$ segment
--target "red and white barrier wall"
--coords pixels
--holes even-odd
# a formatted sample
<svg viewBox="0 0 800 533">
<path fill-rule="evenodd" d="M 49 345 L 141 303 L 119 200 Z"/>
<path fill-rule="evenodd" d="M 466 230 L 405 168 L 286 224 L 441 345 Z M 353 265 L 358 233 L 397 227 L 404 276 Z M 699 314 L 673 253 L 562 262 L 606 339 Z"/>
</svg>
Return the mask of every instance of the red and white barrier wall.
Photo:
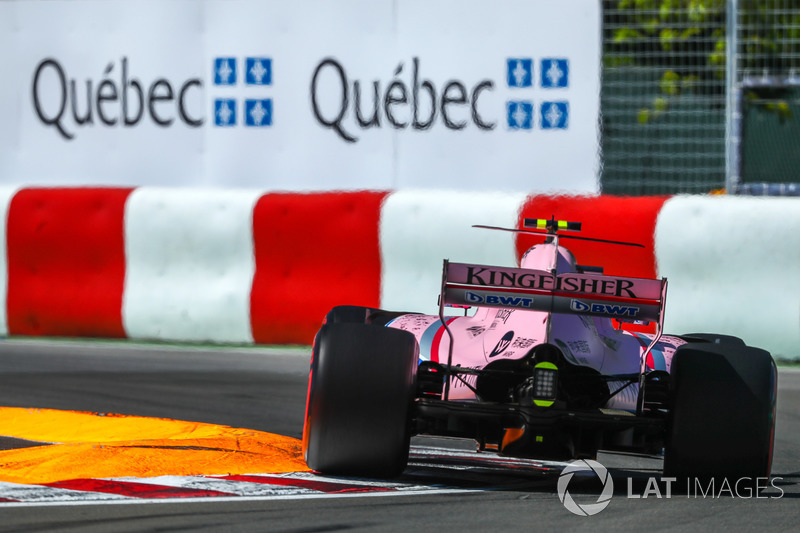
<svg viewBox="0 0 800 533">
<path fill-rule="evenodd" d="M 607 274 L 669 277 L 666 330 L 675 333 L 710 331 L 737 335 L 781 358 L 800 358 L 800 204 L 797 200 L 726 197 L 579 197 L 440 191 L 294 193 L 245 190 L 140 188 L 0 188 L 0 211 L 4 225 L 0 234 L 0 333 L 16 335 L 90 336 L 210 342 L 309 343 L 327 309 L 342 303 L 435 313 L 443 260 L 511 265 L 539 238 L 472 228 L 473 223 L 519 228 L 522 217 L 554 217 L 583 222 L 584 236 L 641 242 L 644 249 L 577 241 L 568 243 L 581 264 L 605 266 Z"/>
</svg>

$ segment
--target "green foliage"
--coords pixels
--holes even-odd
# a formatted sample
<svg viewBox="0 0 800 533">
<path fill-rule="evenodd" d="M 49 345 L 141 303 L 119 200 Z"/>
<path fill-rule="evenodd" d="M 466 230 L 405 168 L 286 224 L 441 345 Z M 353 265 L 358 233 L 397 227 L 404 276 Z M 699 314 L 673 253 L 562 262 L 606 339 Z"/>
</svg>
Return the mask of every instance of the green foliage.
<svg viewBox="0 0 800 533">
<path fill-rule="evenodd" d="M 776 116 L 781 124 L 793 118 L 792 110 L 785 98 L 787 89 L 781 88 L 760 87 L 751 89 L 745 92 L 744 96 L 749 107 L 758 107 L 769 114 Z"/>
<path fill-rule="evenodd" d="M 726 58 L 726 0 L 602 0 L 605 15 L 604 58 L 606 67 L 646 67 L 659 73 L 659 93 L 650 106 L 639 110 L 637 118 L 639 123 L 648 124 L 668 112 L 670 102 L 684 94 L 721 97 L 708 101 L 724 102 Z M 740 44 L 739 69 L 748 72 L 766 68 L 772 74 L 800 71 L 800 0 L 739 0 Z M 784 119 L 791 118 L 786 102 L 777 101 L 764 106 Z"/>
</svg>

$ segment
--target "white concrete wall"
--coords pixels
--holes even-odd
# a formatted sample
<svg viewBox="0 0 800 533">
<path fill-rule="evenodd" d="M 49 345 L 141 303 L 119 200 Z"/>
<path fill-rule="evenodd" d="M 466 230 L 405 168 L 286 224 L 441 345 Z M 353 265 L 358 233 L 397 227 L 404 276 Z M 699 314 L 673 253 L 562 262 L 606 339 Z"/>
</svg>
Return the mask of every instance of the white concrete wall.
<svg viewBox="0 0 800 533">
<path fill-rule="evenodd" d="M 511 228 L 516 227 L 520 210 L 526 198 L 525 194 L 439 191 L 396 191 L 385 200 L 380 225 L 380 240 L 382 263 L 381 308 L 438 314 L 437 298 L 440 292 L 443 260 L 448 259 L 455 262 L 515 266 L 515 235 L 511 233 L 472 228 L 473 224 L 491 225 Z"/>
<path fill-rule="evenodd" d="M 13 187 L 4 186 L 0 188 L 0 335 L 4 336 L 8 334 L 7 297 L 9 280 L 8 277 L 8 265 L 6 232 L 8 219 L 8 213 L 11 201 L 18 188 Z"/>
<path fill-rule="evenodd" d="M 742 337 L 749 345 L 764 348 L 780 359 L 800 359 L 800 199 L 715 196 L 677 196 L 665 201 L 657 217 L 654 253 L 659 275 L 669 279 L 665 327 L 668 333 L 714 332 Z M 250 296 L 255 272 L 253 210 L 264 191 L 146 188 L 135 189 L 128 198 L 124 214 L 125 272 L 121 313 L 126 335 L 131 338 L 253 343 Z M 516 234 L 472 228 L 473 223 L 514 228 L 528 198 L 525 194 L 413 190 L 389 193 L 383 203 L 377 241 L 360 244 L 380 248 L 381 272 L 380 307 L 393 310 L 436 313 L 443 260 L 513 266 L 516 262 Z M 10 333 L 7 300 L 9 283 L 8 263 L 15 250 L 8 250 L 7 235 L 9 208 L 16 189 L 0 186 L 0 336 Z M 607 213 L 609 226 L 626 213 Z M 299 245 L 314 247 L 313 235 Z M 329 256 L 325 261 L 352 260 Z M 291 231 L 296 228 L 278 227 L 275 231 Z M 584 209 L 594 209 L 591 199 Z"/>
<path fill-rule="evenodd" d="M 659 215 L 656 233 L 656 255 L 659 274 L 669 279 L 665 330 L 676 333 L 713 332 L 733 335 L 743 338 L 747 344 L 767 349 L 774 357 L 800 359 L 800 199 L 715 196 L 678 196 L 667 201 Z"/>
<path fill-rule="evenodd" d="M 132 193 L 126 206 L 125 225 L 125 248 L 127 264 L 122 313 L 124 326 L 129 337 L 172 340 L 230 342 L 253 342 L 250 323 L 250 294 L 255 267 L 252 216 L 254 205 L 262 193 L 257 191 L 139 188 Z"/>
</svg>

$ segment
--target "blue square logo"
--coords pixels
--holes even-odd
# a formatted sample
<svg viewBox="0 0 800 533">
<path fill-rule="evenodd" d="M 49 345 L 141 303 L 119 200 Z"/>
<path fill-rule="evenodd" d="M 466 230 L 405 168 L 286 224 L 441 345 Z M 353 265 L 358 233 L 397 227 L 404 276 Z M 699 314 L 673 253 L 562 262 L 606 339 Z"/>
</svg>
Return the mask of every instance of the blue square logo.
<svg viewBox="0 0 800 533">
<path fill-rule="evenodd" d="M 509 87 L 518 88 L 531 87 L 533 76 L 533 63 L 531 58 L 507 58 L 507 82 Z"/>
<path fill-rule="evenodd" d="M 255 127 L 267 127 L 272 125 L 272 99 L 245 99 L 245 122 L 246 126 Z"/>
<path fill-rule="evenodd" d="M 533 103 L 529 101 L 508 101 L 506 104 L 508 127 L 513 130 L 531 130 L 533 127 Z"/>
<path fill-rule="evenodd" d="M 251 57 L 247 57 L 245 63 L 245 81 L 247 85 L 271 85 L 272 80 L 271 58 Z"/>
<path fill-rule="evenodd" d="M 541 60 L 541 84 L 542 88 L 567 88 L 569 85 L 569 59 L 546 58 Z"/>
<path fill-rule="evenodd" d="M 543 102 L 541 105 L 541 125 L 542 129 L 568 129 L 569 105 L 565 100 L 560 102 Z"/>
<path fill-rule="evenodd" d="M 216 126 L 227 127 L 231 127 L 236 125 L 236 99 L 214 99 L 214 122 Z"/>
<path fill-rule="evenodd" d="M 214 59 L 214 84 L 228 86 L 235 85 L 237 81 L 236 60 L 234 57 L 219 57 Z"/>
</svg>

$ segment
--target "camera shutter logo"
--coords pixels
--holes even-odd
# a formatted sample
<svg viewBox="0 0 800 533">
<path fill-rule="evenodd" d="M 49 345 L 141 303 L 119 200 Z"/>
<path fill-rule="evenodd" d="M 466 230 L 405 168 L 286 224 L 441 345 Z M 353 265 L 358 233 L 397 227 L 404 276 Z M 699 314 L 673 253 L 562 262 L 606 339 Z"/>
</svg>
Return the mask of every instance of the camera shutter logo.
<svg viewBox="0 0 800 533">
<path fill-rule="evenodd" d="M 591 516 L 597 514 L 606 508 L 610 501 L 613 494 L 613 480 L 605 467 L 601 464 L 592 460 L 579 460 L 571 463 L 561 472 L 557 486 L 558 497 L 568 511 L 580 516 Z M 603 484 L 603 488 L 600 495 L 595 503 L 585 504 L 579 504 L 574 501 L 567 488 L 575 472 L 584 472 L 591 471 L 597 476 Z"/>
</svg>

